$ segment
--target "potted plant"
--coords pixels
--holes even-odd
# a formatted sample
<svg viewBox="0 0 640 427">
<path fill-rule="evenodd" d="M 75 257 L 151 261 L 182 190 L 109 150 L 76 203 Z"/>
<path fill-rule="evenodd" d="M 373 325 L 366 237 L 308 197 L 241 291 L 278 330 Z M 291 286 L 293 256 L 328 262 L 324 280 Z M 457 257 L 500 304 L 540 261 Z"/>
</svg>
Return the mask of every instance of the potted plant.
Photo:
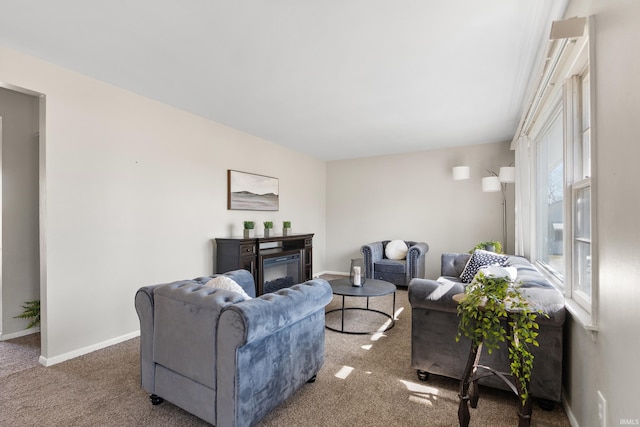
<svg viewBox="0 0 640 427">
<path fill-rule="evenodd" d="M 25 310 L 21 314 L 14 317 L 14 318 L 18 318 L 29 319 L 30 321 L 27 327 L 27 329 L 41 325 L 40 324 L 40 300 L 35 300 L 33 301 L 27 301 L 21 307 Z"/>
<path fill-rule="evenodd" d="M 253 230 L 255 226 L 255 223 L 252 221 L 244 221 L 244 238 L 251 238 L 252 236 Z"/>
<path fill-rule="evenodd" d="M 457 342 L 463 335 L 471 340 L 472 352 L 478 353 L 480 345 L 484 346 L 489 354 L 504 342 L 508 344 L 508 354 L 510 362 L 510 371 L 521 401 L 521 408 L 530 410 L 528 390 L 534 358 L 528 346 L 538 346 L 537 338 L 539 326 L 536 320 L 541 311 L 531 308 L 519 284 L 510 279 L 508 275 L 501 277 L 497 274 L 489 274 L 480 270 L 458 300 L 457 312 L 459 319 Z M 465 373 L 470 373 L 474 366 L 474 361 L 470 356 Z M 505 271 L 501 268 L 493 267 L 494 271 Z M 460 395 L 466 395 L 466 389 Z"/>
<path fill-rule="evenodd" d="M 265 221 L 263 222 L 264 228 L 264 235 L 265 237 L 269 237 L 270 234 L 273 227 L 273 222 L 271 221 Z"/>
<path fill-rule="evenodd" d="M 283 221 L 283 235 L 287 235 L 291 233 L 291 221 Z"/>
<path fill-rule="evenodd" d="M 503 254 L 503 247 L 501 242 L 499 241 L 483 241 L 479 243 L 468 253 L 473 253 L 474 251 L 478 249 L 483 250 L 494 252 L 499 254 Z"/>
</svg>

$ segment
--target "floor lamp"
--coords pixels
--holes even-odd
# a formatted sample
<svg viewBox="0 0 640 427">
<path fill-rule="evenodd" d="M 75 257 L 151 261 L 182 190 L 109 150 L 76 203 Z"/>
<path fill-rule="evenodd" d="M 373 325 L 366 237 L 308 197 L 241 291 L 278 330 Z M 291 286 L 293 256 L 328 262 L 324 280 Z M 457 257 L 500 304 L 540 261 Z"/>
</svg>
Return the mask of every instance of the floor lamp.
<svg viewBox="0 0 640 427">
<path fill-rule="evenodd" d="M 506 183 L 515 183 L 515 167 L 510 166 L 508 167 L 501 167 L 498 174 L 489 170 L 491 176 L 482 178 L 482 192 L 501 192 L 502 196 L 503 218 L 503 238 L 504 252 L 507 253 L 507 218 L 506 195 Z"/>
</svg>

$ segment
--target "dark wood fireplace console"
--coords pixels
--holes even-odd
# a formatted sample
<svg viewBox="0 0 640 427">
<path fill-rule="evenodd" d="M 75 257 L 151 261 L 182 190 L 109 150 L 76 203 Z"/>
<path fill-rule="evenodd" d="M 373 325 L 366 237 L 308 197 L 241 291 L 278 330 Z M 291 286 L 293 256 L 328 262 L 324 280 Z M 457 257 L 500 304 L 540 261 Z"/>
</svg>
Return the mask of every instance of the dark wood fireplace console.
<svg viewBox="0 0 640 427">
<path fill-rule="evenodd" d="M 313 233 L 310 234 L 296 234 L 249 238 L 238 237 L 234 238 L 216 238 L 217 253 L 216 260 L 216 273 L 222 273 L 237 269 L 246 269 L 253 275 L 256 285 L 256 295 L 264 294 L 264 260 L 273 258 L 299 254 L 300 263 L 298 267 L 299 275 L 296 279 L 296 283 L 312 279 L 312 261 Z"/>
</svg>

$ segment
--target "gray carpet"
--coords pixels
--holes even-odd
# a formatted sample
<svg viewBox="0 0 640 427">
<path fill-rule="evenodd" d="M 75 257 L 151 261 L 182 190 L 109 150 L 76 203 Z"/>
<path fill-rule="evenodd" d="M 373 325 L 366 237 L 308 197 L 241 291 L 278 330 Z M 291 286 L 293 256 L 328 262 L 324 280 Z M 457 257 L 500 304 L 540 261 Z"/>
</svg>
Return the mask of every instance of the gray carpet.
<svg viewBox="0 0 640 427">
<path fill-rule="evenodd" d="M 326 331 L 326 362 L 315 383 L 306 385 L 262 420 L 258 426 L 457 426 L 458 381 L 433 376 L 426 382 L 418 381 L 414 370 L 410 368 L 410 310 L 405 289 L 397 292 L 396 312 L 398 317 L 394 328 L 382 334 L 366 335 L 350 335 Z M 47 368 L 38 365 L 38 334 L 29 336 L 0 343 L 0 426 L 205 426 L 204 422 L 167 402 L 157 406 L 151 406 L 147 394 L 140 388 L 138 338 Z M 505 392 L 482 388 L 478 408 L 471 411 L 471 426 L 517 426 L 516 398 Z M 559 404 L 552 412 L 542 411 L 535 404 L 532 427 L 570 426 L 566 416 Z M 354 311 L 347 311 L 347 327 L 380 328 L 386 320 L 383 316 Z M 372 307 L 389 312 L 391 308 L 391 296 L 372 299 Z M 327 323 L 339 327 L 339 312 L 328 315 Z M 327 309 L 337 308 L 339 301 L 336 297 Z M 353 305 L 363 303 L 354 299 Z"/>
</svg>

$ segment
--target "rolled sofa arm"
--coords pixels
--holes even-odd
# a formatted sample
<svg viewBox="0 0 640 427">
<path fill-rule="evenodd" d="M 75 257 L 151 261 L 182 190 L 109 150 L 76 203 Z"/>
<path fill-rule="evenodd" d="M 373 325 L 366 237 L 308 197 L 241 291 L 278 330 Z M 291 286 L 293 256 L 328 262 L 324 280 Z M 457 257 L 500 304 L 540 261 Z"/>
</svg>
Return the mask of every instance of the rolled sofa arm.
<svg viewBox="0 0 640 427">
<path fill-rule="evenodd" d="M 325 307 L 332 299 L 332 291 L 328 282 L 322 279 L 314 279 L 291 287 L 282 289 L 274 293 L 269 293 L 253 299 L 227 306 L 220 317 L 218 330 L 220 334 L 235 336 L 233 341 L 240 340 L 238 344 L 242 345 L 261 338 L 290 325 Z"/>
<path fill-rule="evenodd" d="M 418 258 L 419 257 L 425 255 L 429 250 L 429 246 L 425 242 L 421 242 L 413 245 L 408 248 L 407 257 L 407 258 L 412 257 Z"/>
<path fill-rule="evenodd" d="M 409 301 L 413 309 L 419 308 L 431 310 L 436 310 L 456 313 L 458 304 L 453 300 L 453 296 L 460 293 L 464 293 L 464 287 L 462 284 L 447 280 L 440 282 L 434 280 L 414 278 L 410 282 L 408 288 L 408 293 Z"/>
<path fill-rule="evenodd" d="M 364 258 L 365 272 L 365 278 L 374 278 L 374 263 L 379 260 L 383 259 L 384 255 L 384 247 L 382 241 L 368 244 L 361 247 L 361 252 Z"/>
</svg>

